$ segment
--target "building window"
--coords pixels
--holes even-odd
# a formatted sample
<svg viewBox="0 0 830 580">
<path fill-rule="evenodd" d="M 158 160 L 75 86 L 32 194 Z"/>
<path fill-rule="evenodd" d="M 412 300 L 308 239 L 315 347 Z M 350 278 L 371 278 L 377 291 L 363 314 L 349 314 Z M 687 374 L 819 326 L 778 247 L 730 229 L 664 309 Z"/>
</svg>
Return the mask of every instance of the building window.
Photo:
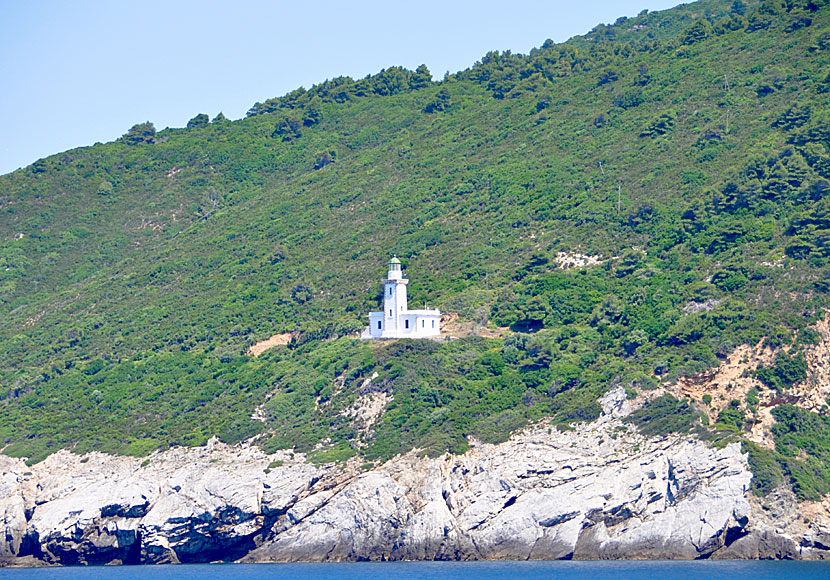
<svg viewBox="0 0 830 580">
<path fill-rule="evenodd" d="M 432 320 L 432 328 L 435 328 L 435 320 Z"/>
<path fill-rule="evenodd" d="M 378 329 L 382 329 L 382 321 L 378 321 L 377 323 Z"/>
<path fill-rule="evenodd" d="M 390 318 L 392 315 L 392 311 L 390 308 L 389 314 Z"/>
<path fill-rule="evenodd" d="M 405 320 L 405 328 L 408 329 L 409 327 L 409 320 Z"/>
<path fill-rule="evenodd" d="M 422 328 L 424 328 L 425 322 L 424 320 L 421 320 L 422 324 Z"/>
<path fill-rule="evenodd" d="M 392 294 L 392 288 L 390 285 L 389 290 L 389 296 L 393 295 Z"/>
</svg>

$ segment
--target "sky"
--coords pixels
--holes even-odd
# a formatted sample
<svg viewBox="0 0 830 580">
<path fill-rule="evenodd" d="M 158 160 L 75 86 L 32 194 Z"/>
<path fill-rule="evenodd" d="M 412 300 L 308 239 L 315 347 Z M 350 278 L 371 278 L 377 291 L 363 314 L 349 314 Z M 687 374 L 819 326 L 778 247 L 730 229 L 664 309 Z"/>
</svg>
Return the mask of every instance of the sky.
<svg viewBox="0 0 830 580">
<path fill-rule="evenodd" d="M 352 1 L 214 0 L 0 0 L 0 174 L 5 174 L 46 156 L 73 148 L 117 139 L 135 124 L 151 120 L 157 129 L 185 126 L 198 112 L 238 119 L 255 103 L 341 75 L 361 78 L 393 65 L 412 69 L 425 63 L 435 78 L 470 67 L 491 49 L 525 54 L 549 38 L 558 43 L 622 16 L 634 17 L 642 10 L 657 11 L 679 4 L 680 0 L 482 0 Z"/>
</svg>

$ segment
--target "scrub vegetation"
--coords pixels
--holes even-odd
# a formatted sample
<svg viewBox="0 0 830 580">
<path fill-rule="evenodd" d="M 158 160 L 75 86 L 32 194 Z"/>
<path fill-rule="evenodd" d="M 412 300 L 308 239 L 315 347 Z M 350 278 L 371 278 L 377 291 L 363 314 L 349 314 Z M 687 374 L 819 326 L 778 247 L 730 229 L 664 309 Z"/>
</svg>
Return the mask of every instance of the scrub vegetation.
<svg viewBox="0 0 830 580">
<path fill-rule="evenodd" d="M 830 10 L 823 0 L 703 1 L 600 26 L 561 45 L 548 41 L 526 55 L 492 51 L 468 69 L 435 81 L 424 65 L 412 71 L 395 66 L 360 80 L 340 77 L 254 105 L 243 120 L 197 114 L 184 128 L 158 130 L 149 122 L 139 122 L 116 142 L 67 151 L 0 178 L 0 437 L 6 453 L 38 460 L 61 447 L 142 455 L 172 445 L 201 445 L 214 435 L 229 443 L 257 435 L 265 449 L 293 447 L 327 461 L 359 454 L 373 462 L 417 446 L 430 454 L 463 451 L 470 436 L 498 442 L 528 421 L 550 416 L 561 427 L 598 416 L 597 397 L 616 384 L 634 393 L 714 367 L 738 345 L 768 340 L 789 350 L 757 373 L 765 388 L 784 392 L 805 375 L 804 335 L 830 304 Z M 502 338 L 366 343 L 355 339 L 380 299 L 380 281 L 391 253 L 399 255 L 412 278 L 410 302 L 457 312 L 463 321 L 510 328 Z M 830 432 L 824 417 L 783 406 L 776 411 L 778 454 L 766 463 L 809 498 L 828 489 L 822 442 Z M 692 403 L 662 399 L 638 420 L 654 432 L 682 431 L 700 419 Z M 374 391 L 392 397 L 386 411 L 368 433 L 359 431 L 345 409 Z M 293 331 L 293 341 L 255 358 L 246 354 L 255 341 Z M 599 264 L 560 269 L 561 253 L 598 256 Z M 744 421 L 738 409 L 727 409 L 718 422 L 740 432 Z"/>
</svg>

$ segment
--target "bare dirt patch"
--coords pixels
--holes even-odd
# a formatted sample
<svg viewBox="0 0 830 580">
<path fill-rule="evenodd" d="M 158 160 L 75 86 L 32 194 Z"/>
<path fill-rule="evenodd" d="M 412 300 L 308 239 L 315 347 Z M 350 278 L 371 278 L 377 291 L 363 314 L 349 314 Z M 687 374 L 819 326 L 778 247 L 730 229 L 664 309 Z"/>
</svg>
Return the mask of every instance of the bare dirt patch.
<svg viewBox="0 0 830 580">
<path fill-rule="evenodd" d="M 775 353 L 761 341 L 754 346 L 742 345 L 736 348 L 719 367 L 708 372 L 690 377 L 684 377 L 672 385 L 666 385 L 666 390 L 678 397 L 685 397 L 701 402 L 706 394 L 711 397 L 711 403 L 702 406 L 711 424 L 715 423 L 721 411 L 734 400 L 739 401 L 740 405 L 747 410 L 747 418 L 753 421 L 747 438 L 758 444 L 770 448 L 774 447 L 770 429 L 774 421 L 770 410 L 776 405 L 781 403 L 779 395 L 776 391 L 765 388 L 759 380 L 748 375 L 762 365 L 770 365 L 774 359 Z M 753 388 L 757 389 L 759 402 L 753 415 L 745 404 L 747 393 Z"/>
<path fill-rule="evenodd" d="M 748 438 L 756 443 L 771 448 L 775 447 L 770 430 L 775 421 L 770 411 L 780 404 L 793 404 L 814 412 L 819 412 L 827 405 L 830 394 L 830 312 L 814 326 L 820 337 L 818 343 L 803 349 L 808 366 L 807 378 L 790 388 L 780 392 L 766 387 L 757 379 L 749 375 L 760 366 L 773 365 L 777 352 L 760 342 L 754 346 L 744 345 L 737 347 L 718 368 L 698 375 L 682 378 L 675 383 L 664 385 L 660 392 L 666 391 L 677 397 L 691 398 L 701 403 L 705 395 L 711 396 L 711 403 L 703 406 L 711 424 L 716 421 L 721 411 L 733 400 L 739 401 L 751 423 Z M 753 388 L 758 390 L 758 402 L 753 412 L 746 403 L 747 393 Z"/>
<path fill-rule="evenodd" d="M 459 338 L 471 336 L 479 336 L 487 338 L 501 338 L 509 329 L 506 327 L 496 327 L 492 328 L 467 320 L 462 320 L 456 312 L 443 312 L 441 319 L 441 337 L 454 337 Z"/>
<path fill-rule="evenodd" d="M 807 378 L 790 389 L 788 394 L 798 398 L 798 405 L 810 411 L 819 412 L 828 402 L 828 396 L 830 396 L 830 313 L 828 313 L 823 320 L 818 321 L 814 327 L 820 336 L 819 342 L 805 349 L 804 355 L 808 365 Z"/>
<path fill-rule="evenodd" d="M 293 333 L 284 333 L 280 334 L 276 334 L 265 340 L 256 343 L 249 348 L 248 353 L 252 355 L 256 358 L 264 352 L 277 346 L 286 345 L 290 342 L 294 335 Z"/>
<path fill-rule="evenodd" d="M 737 347 L 718 368 L 702 374 L 682 378 L 672 385 L 667 385 L 666 389 L 674 395 L 701 401 L 705 395 L 712 396 L 712 401 L 706 410 L 711 422 L 715 420 L 719 412 L 733 399 L 744 400 L 748 391 L 753 387 L 761 389 L 762 385 L 757 379 L 743 375 L 749 371 L 753 371 L 763 364 L 770 364 L 774 358 L 774 352 L 760 343 L 754 346 L 742 345 Z"/>
</svg>

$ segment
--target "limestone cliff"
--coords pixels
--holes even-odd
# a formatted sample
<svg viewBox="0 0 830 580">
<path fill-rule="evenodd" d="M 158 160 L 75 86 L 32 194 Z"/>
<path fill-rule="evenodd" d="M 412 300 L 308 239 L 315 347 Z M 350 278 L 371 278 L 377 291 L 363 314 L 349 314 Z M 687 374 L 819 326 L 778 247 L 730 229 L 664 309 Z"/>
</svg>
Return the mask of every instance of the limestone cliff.
<svg viewBox="0 0 830 580">
<path fill-rule="evenodd" d="M 629 406 L 621 389 L 603 397 L 604 415 L 596 421 L 564 432 L 540 424 L 499 445 L 476 444 L 465 455 L 424 458 L 412 452 L 367 472 L 352 466 L 315 466 L 288 451 L 269 456 L 252 445 L 230 447 L 214 442 L 203 448 L 170 450 L 144 459 L 61 452 L 30 468 L 21 461 L 0 455 L 0 559 L 7 564 L 70 564 L 200 562 L 219 560 L 294 561 L 421 559 L 692 558 L 782 558 L 823 557 L 830 546 L 827 509 L 812 514 L 812 529 L 794 536 L 785 528 L 795 521 L 785 495 L 778 500 L 780 514 L 747 495 L 751 474 L 737 444 L 719 450 L 688 437 L 645 438 L 620 420 Z"/>
</svg>

